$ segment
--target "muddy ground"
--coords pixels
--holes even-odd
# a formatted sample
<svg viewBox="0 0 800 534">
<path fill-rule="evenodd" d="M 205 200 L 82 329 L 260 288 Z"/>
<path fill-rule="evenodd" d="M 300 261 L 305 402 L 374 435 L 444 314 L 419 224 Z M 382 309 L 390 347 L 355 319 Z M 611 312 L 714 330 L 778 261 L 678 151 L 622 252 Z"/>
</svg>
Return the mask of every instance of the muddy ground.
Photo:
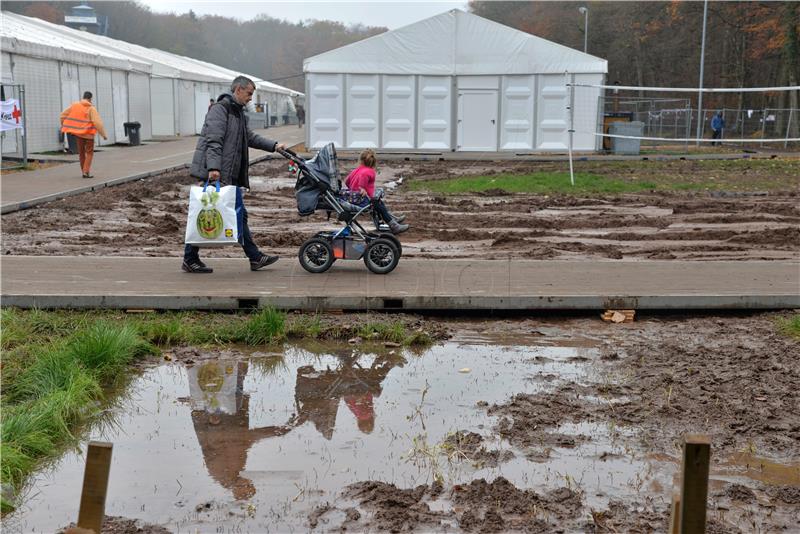
<svg viewBox="0 0 800 534">
<path fill-rule="evenodd" d="M 451 348 L 473 346 L 472 361 L 466 352 L 421 352 L 415 355 L 363 341 L 313 349 L 329 354 L 312 365 L 297 367 L 296 411 L 287 427 L 272 427 L 255 442 L 234 437 L 259 431 L 254 421 L 229 428 L 218 422 L 220 432 L 198 433 L 201 411 L 191 411 L 206 467 L 218 483 L 233 492 L 234 499 L 210 488 L 186 495 L 171 477 L 150 479 L 142 487 L 159 492 L 148 502 L 138 500 L 115 513 L 150 522 L 159 505 L 167 511 L 169 530 L 266 532 L 291 530 L 379 532 L 665 532 L 668 526 L 671 488 L 678 478 L 682 434 L 709 433 L 712 444 L 707 533 L 796 532 L 800 515 L 800 344 L 777 331 L 776 322 L 789 312 L 698 317 L 640 316 L 634 323 L 612 324 L 595 318 L 439 319 L 435 336 Z M 250 385 L 250 395 L 265 394 L 287 380 L 294 385 L 293 373 L 279 374 L 291 351 L 269 350 L 259 358 L 236 350 L 183 347 L 165 353 L 159 365 L 195 369 L 220 360 L 230 371 L 238 365 L 271 370 L 267 382 Z M 348 419 L 363 413 L 343 408 L 330 419 L 324 388 L 304 388 L 313 381 L 337 384 L 345 398 L 368 391 L 375 404 L 375 425 L 346 431 Z M 258 473 L 290 473 L 299 457 L 309 471 L 328 454 L 334 469 L 306 488 L 299 477 L 268 479 Z M 177 453 L 196 439 L 191 431 L 186 440 L 157 427 L 137 429 L 151 436 L 146 443 L 165 441 L 163 454 L 175 455 L 173 462 L 187 461 Z M 152 383 L 171 428 L 182 420 L 175 408 L 190 402 L 184 397 L 171 402 L 169 383 L 178 382 L 175 372 L 167 372 L 168 381 Z M 451 426 L 442 399 L 488 424 Z M 432 440 L 407 452 L 409 436 L 401 429 L 420 424 Z M 347 475 L 359 465 L 388 465 L 392 468 L 373 478 Z M 413 388 L 401 397 L 390 384 L 416 369 L 429 372 L 401 385 Z M 349 324 L 360 319 L 348 314 L 325 318 L 330 324 Z M 422 472 L 421 482 L 401 482 L 416 465 Z M 271 453 L 278 454 L 277 471 L 265 471 Z M 504 360 L 515 376 L 512 381 L 497 365 Z M 372 367 L 357 354 L 376 354 Z M 249 401 L 252 418 L 260 401 Z M 450 429 L 440 443 L 432 436 Z M 237 493 L 238 483 L 246 483 L 249 491 Z M 440 391 L 446 382 L 456 384 L 449 392 Z M 471 384 L 462 397 L 459 383 Z M 277 420 L 284 416 L 276 402 Z M 69 476 L 56 472 L 55 481 Z M 419 403 L 421 381 L 426 385 Z M 504 389 L 495 387 L 501 376 Z"/>
<path fill-rule="evenodd" d="M 391 161 L 382 166 L 379 182 L 390 185 L 402 178 L 403 184 L 389 192 L 388 203 L 394 211 L 406 214 L 412 229 L 403 235 L 404 255 L 411 257 L 562 259 L 759 260 L 797 259 L 800 246 L 800 160 L 786 160 L 774 165 L 767 161 L 706 162 L 678 161 L 576 162 L 576 172 L 590 172 L 632 182 L 722 184 L 707 191 L 664 191 L 614 195 L 603 194 L 571 196 L 555 195 L 508 194 L 500 188 L 477 194 L 444 195 L 410 191 L 406 184 L 415 180 L 467 175 L 566 170 L 566 162 L 547 163 L 406 161 Z M 183 171 L 77 196 L 3 216 L 2 254 L 181 256 L 186 210 L 186 188 L 194 181 Z M 334 223 L 321 214 L 299 218 L 293 196 L 293 182 L 284 160 L 271 160 L 251 168 L 252 192 L 246 197 L 251 229 L 257 242 L 265 251 L 293 258 L 304 240 Z M 241 256 L 239 249 L 229 248 L 207 252 L 206 257 Z M 342 161 L 341 170 L 351 169 L 353 162 Z"/>
<path fill-rule="evenodd" d="M 530 379 L 552 384 L 544 393 L 514 394 L 504 404 L 477 403 L 501 420 L 492 430 L 532 462 L 546 464 L 555 453 L 594 441 L 591 434 L 559 432 L 563 425 L 593 423 L 611 429 L 636 429 L 625 449 L 646 451 L 650 457 L 679 458 L 682 434 L 707 433 L 712 439 L 712 480 L 709 493 L 708 532 L 756 532 L 795 531 L 800 519 L 800 343 L 775 331 L 775 320 L 781 313 L 738 317 L 650 318 L 631 324 L 605 325 L 586 320 L 567 320 L 559 325 L 603 340 L 597 359 L 573 357 L 592 366 L 598 373 L 594 381 L 568 380 L 555 374 L 535 373 Z M 586 498 L 589 490 L 603 496 L 603 490 L 570 483 L 543 493 L 517 487 L 501 476 L 489 482 L 483 478 L 443 488 L 439 482 L 405 490 L 384 482 L 366 481 L 350 485 L 342 494 L 357 501 L 368 514 L 345 507 L 343 529 L 381 531 L 440 530 L 453 525 L 466 532 L 666 532 L 669 520 L 669 489 L 652 484 L 638 500 L 610 499 L 605 510 L 587 507 Z M 472 461 L 498 461 L 498 451 L 486 451 L 478 434 L 463 430 L 452 436 L 450 446 Z M 549 336 L 552 322 L 539 321 L 493 322 L 490 327 L 497 338 L 513 335 Z M 730 482 L 719 471 L 746 474 L 748 483 Z M 336 508 L 325 506 L 310 515 L 311 526 Z M 603 451 L 596 459 L 603 463 L 617 454 Z M 548 363 L 547 358 L 537 357 L 531 363 L 533 368 Z M 432 506 L 441 496 L 450 507 Z"/>
</svg>

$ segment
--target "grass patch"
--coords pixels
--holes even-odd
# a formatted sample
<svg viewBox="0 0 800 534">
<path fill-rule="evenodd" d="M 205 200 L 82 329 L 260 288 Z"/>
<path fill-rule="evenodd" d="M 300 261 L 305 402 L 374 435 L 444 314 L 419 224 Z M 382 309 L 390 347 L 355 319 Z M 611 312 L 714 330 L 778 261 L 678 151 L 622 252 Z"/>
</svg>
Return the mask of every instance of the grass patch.
<svg viewBox="0 0 800 534">
<path fill-rule="evenodd" d="M 582 193 L 620 193 L 646 191 L 656 189 L 656 184 L 649 182 L 632 182 L 609 178 L 597 174 L 587 173 L 575 173 L 575 186 L 571 186 L 569 172 L 538 172 L 524 175 L 503 174 L 484 176 L 470 176 L 437 180 L 412 181 L 407 185 L 413 190 L 424 190 L 448 194 L 457 194 L 500 190 L 510 193 L 552 194 L 557 193 L 567 194 Z"/>
<path fill-rule="evenodd" d="M 268 344 L 283 340 L 286 335 L 286 317 L 285 313 L 271 308 L 268 308 L 257 312 L 249 317 L 240 327 L 236 332 L 236 341 L 242 342 L 248 345 L 255 346 Z"/>
<path fill-rule="evenodd" d="M 795 314 L 791 317 L 779 318 L 777 322 L 778 330 L 783 334 L 796 339 L 800 339 L 800 314 Z"/>
</svg>

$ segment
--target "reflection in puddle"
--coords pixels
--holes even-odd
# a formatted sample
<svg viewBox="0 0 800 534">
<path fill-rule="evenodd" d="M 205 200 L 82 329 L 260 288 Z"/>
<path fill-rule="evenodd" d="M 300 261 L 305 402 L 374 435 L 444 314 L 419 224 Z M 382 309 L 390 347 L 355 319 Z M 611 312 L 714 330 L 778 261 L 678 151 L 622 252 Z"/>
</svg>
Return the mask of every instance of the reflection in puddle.
<svg viewBox="0 0 800 534">
<path fill-rule="evenodd" d="M 571 445 L 518 451 L 491 431 L 498 419 L 487 415 L 485 406 L 506 401 L 511 394 L 550 391 L 566 381 L 581 384 L 600 380 L 592 364 L 600 355 L 587 339 L 568 346 L 553 346 L 553 336 L 544 336 L 541 346 L 496 346 L 477 334 L 431 348 L 420 355 L 405 351 L 360 352 L 344 345 L 313 349 L 288 346 L 279 354 L 225 352 L 219 359 L 196 358 L 191 364 L 171 363 L 148 369 L 130 387 L 128 399 L 113 428 L 96 429 L 84 437 L 115 443 L 106 513 L 162 524 L 177 532 L 216 531 L 267 532 L 307 529 L 307 514 L 322 503 L 343 504 L 339 492 L 355 481 L 379 480 L 410 488 L 442 476 L 447 483 L 464 483 L 480 477 L 492 479 L 502 475 L 516 485 L 541 491 L 572 484 L 584 490 L 587 507 L 604 508 L 610 499 L 630 499 L 650 495 L 666 502 L 676 468 L 671 459 L 647 456 L 629 447 L 633 431 L 594 423 L 564 424 L 554 431 L 578 438 Z M 24 506 L 2 525 L 7 532 L 53 531 L 75 520 L 84 458 L 72 452 L 34 480 Z M 477 431 L 487 449 L 513 452 L 513 459 L 493 465 L 443 459 L 419 463 L 409 453 L 418 446 L 433 450 L 457 430 Z M 730 465 L 730 477 L 752 476 Z"/>
</svg>

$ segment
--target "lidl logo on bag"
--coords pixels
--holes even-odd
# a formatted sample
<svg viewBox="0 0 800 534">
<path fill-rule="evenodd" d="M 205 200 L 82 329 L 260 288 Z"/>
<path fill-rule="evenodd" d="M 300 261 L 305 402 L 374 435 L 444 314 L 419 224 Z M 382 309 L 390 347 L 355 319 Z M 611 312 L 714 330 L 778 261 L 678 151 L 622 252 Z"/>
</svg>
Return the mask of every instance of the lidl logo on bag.
<svg viewBox="0 0 800 534">
<path fill-rule="evenodd" d="M 232 229 L 228 228 L 229 229 L 225 229 L 225 235 L 227 238 L 231 238 L 233 237 L 233 233 Z"/>
</svg>

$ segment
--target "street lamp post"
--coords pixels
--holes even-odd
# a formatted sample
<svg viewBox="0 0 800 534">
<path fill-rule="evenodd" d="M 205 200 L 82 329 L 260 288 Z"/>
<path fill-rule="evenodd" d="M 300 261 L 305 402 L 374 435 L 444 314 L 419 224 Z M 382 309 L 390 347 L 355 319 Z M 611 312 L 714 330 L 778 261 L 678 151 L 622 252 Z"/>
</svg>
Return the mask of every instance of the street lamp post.
<svg viewBox="0 0 800 534">
<path fill-rule="evenodd" d="M 580 13 L 584 14 L 584 53 L 588 52 L 587 51 L 588 41 L 588 16 L 589 8 L 585 6 L 578 7 Z"/>
</svg>

